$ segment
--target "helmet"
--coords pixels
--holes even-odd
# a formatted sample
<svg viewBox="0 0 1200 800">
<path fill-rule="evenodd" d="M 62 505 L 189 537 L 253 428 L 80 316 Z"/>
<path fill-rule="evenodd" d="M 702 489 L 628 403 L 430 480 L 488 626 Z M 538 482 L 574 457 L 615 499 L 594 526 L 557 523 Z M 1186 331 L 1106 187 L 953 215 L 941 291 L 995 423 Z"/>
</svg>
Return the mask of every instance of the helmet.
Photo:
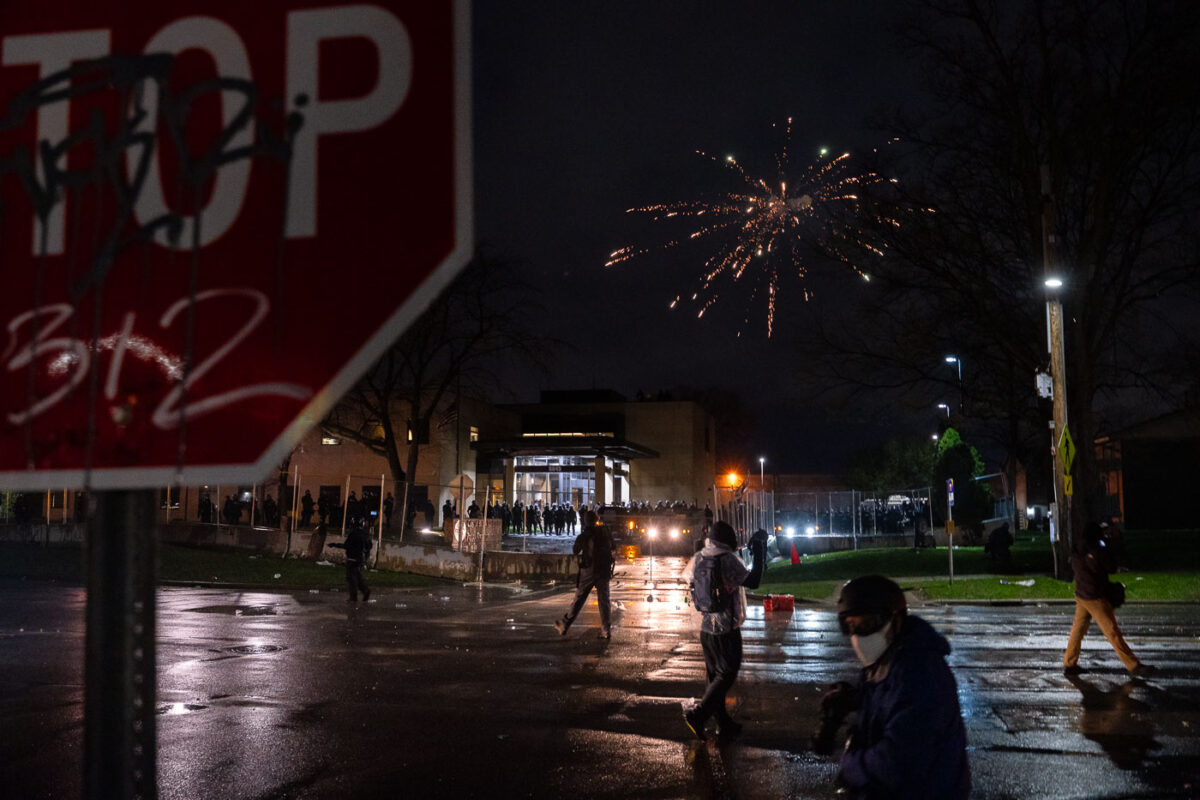
<svg viewBox="0 0 1200 800">
<path fill-rule="evenodd" d="M 838 602 L 838 610 L 839 618 L 850 616 L 906 614 L 907 608 L 903 591 L 896 583 L 885 577 L 877 575 L 869 575 L 852 579 L 843 585 Z"/>
</svg>

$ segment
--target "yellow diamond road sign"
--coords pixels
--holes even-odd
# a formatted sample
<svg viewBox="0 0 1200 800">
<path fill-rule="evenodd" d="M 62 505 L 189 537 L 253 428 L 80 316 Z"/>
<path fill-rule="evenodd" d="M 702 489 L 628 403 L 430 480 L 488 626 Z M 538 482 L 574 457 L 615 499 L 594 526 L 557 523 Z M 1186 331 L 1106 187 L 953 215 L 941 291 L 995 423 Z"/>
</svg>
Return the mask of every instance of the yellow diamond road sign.
<svg viewBox="0 0 1200 800">
<path fill-rule="evenodd" d="M 1076 448 L 1070 435 L 1068 427 L 1064 425 L 1063 430 L 1058 449 L 1060 458 L 1066 473 L 1071 472 L 1076 453 Z"/>
<path fill-rule="evenodd" d="M 1064 494 L 1068 496 L 1073 496 L 1073 478 L 1069 475 L 1064 475 Z"/>
</svg>

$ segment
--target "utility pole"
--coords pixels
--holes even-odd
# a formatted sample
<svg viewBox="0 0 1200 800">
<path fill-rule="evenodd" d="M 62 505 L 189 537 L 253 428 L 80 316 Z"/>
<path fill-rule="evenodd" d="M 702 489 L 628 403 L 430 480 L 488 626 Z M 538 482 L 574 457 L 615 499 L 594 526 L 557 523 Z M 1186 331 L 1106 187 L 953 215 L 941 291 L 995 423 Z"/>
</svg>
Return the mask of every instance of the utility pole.
<svg viewBox="0 0 1200 800">
<path fill-rule="evenodd" d="M 1070 497 L 1067 493 L 1065 469 L 1062 459 L 1058 457 L 1058 448 L 1068 424 L 1063 312 L 1059 290 L 1062 285 L 1062 277 L 1057 274 L 1056 225 L 1049 166 L 1044 163 L 1041 167 L 1041 185 L 1043 206 L 1042 225 L 1044 272 L 1046 285 L 1047 325 L 1047 347 L 1049 351 L 1053 398 L 1053 418 L 1050 424 L 1051 455 L 1054 477 L 1054 499 L 1051 517 L 1051 538 L 1054 557 L 1055 576 L 1061 578 L 1069 577 L 1068 569 L 1071 538 Z"/>
</svg>

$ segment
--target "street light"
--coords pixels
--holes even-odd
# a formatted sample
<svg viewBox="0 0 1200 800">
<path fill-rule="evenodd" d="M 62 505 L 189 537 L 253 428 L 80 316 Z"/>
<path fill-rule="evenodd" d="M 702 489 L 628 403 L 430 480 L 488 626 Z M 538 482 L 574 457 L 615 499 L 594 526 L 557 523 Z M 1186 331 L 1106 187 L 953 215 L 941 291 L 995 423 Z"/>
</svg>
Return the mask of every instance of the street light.
<svg viewBox="0 0 1200 800">
<path fill-rule="evenodd" d="M 963 393 L 962 374 L 961 359 L 955 355 L 947 355 L 945 358 L 946 363 L 951 363 L 956 364 L 958 384 L 960 392 L 960 414 L 964 413 L 963 408 L 964 404 Z"/>
<path fill-rule="evenodd" d="M 759 457 L 760 469 L 760 489 L 765 490 L 765 480 L 764 473 L 765 461 L 765 457 Z"/>
<path fill-rule="evenodd" d="M 942 403 L 938 403 L 937 408 L 944 410 L 948 419 L 950 416 L 950 408 L 948 404 Z"/>
</svg>

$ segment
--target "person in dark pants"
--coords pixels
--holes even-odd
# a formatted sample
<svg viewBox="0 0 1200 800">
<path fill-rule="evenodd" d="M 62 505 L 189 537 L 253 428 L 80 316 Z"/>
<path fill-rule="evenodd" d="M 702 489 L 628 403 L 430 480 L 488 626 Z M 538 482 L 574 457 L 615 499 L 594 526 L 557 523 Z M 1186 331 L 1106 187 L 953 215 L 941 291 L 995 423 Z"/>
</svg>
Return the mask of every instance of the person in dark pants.
<svg viewBox="0 0 1200 800">
<path fill-rule="evenodd" d="M 715 557 L 723 590 L 732 601 L 726 610 L 702 613 L 700 637 L 705 659 L 707 685 L 704 695 L 694 709 L 684 711 L 685 723 L 694 735 L 702 741 L 705 737 L 705 725 L 710 718 L 716 718 L 720 737 L 730 738 L 740 733 L 742 726 L 731 718 L 726 708 L 726 696 L 736 680 L 740 667 L 743 652 L 740 628 L 746 617 L 746 602 L 743 588 L 758 588 L 765 567 L 767 535 L 763 530 L 756 531 L 749 542 L 754 565 L 748 570 L 737 552 L 737 539 L 733 529 L 726 521 L 717 521 L 713 525 L 702 549 L 695 553 L 683 573 L 684 579 L 691 582 L 702 559 Z"/>
<path fill-rule="evenodd" d="M 1063 661 L 1064 675 L 1071 676 L 1080 675 L 1084 670 L 1078 663 L 1083 639 L 1093 618 L 1125 667 L 1134 678 L 1147 678 L 1156 671 L 1153 666 L 1140 661 L 1125 640 L 1116 619 L 1111 598 L 1112 583 L 1108 575 L 1117 569 L 1115 548 L 1105 534 L 1106 529 L 1096 522 L 1086 524 L 1082 536 L 1075 537 L 1075 547 L 1070 559 L 1075 581 L 1075 614 Z"/>
<path fill-rule="evenodd" d="M 1007 522 L 1005 522 L 991 532 L 985 545 L 984 552 L 995 566 L 1006 568 L 1010 565 L 1010 551 L 1014 541 Z"/>
<path fill-rule="evenodd" d="M 564 615 L 553 624 L 560 635 L 565 636 L 570 626 L 579 614 L 593 587 L 596 591 L 601 623 L 600 639 L 611 639 L 611 629 L 609 587 L 615 564 L 615 543 L 609 529 L 600 522 L 596 514 L 590 511 L 585 514 L 583 530 L 575 540 L 573 551 L 579 561 L 576 592 L 572 604 Z"/>
<path fill-rule="evenodd" d="M 345 550 L 346 556 L 346 580 L 349 594 L 348 602 L 357 602 L 359 590 L 361 590 L 363 602 L 369 601 L 370 590 L 365 580 L 364 570 L 372 545 L 370 538 L 364 528 L 356 526 L 348 530 L 344 543 L 333 543 L 328 546 Z"/>
<path fill-rule="evenodd" d="M 310 491 L 306 490 L 301 500 L 301 514 L 300 527 L 310 527 L 314 508 L 314 501 L 311 495 Z"/>
<path fill-rule="evenodd" d="M 919 550 L 925 547 L 926 541 L 926 523 L 922 514 L 917 514 L 914 519 L 914 549 Z"/>
<path fill-rule="evenodd" d="M 849 580 L 843 587 L 838 601 L 838 620 L 863 668 L 857 685 L 839 681 L 822 699 L 822 717 L 833 721 L 826 740 L 831 743 L 838 724 L 849 712 L 858 712 L 842 755 L 838 780 L 845 796 L 859 800 L 965 800 L 971 792 L 971 779 L 966 747 L 966 735 L 958 699 L 956 681 L 946 661 L 951 646 L 927 621 L 909 614 L 902 589 L 884 576 L 870 575 Z"/>
</svg>

